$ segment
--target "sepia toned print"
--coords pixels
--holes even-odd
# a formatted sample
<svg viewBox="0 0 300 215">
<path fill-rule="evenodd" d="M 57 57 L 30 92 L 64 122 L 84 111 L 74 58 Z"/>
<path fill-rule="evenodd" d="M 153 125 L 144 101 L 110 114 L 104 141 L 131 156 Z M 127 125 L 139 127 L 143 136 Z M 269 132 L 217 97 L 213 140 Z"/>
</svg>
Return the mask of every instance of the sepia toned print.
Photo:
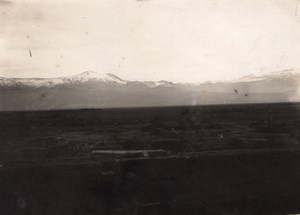
<svg viewBox="0 0 300 215">
<path fill-rule="evenodd" d="M 271 0 L 101 0 L 97 1 L 59 0 L 0 0 L 0 214 L 57 215 L 117 214 L 142 215 L 251 214 L 300 214 L 300 145 L 300 90 L 300 55 L 299 0 Z"/>
</svg>

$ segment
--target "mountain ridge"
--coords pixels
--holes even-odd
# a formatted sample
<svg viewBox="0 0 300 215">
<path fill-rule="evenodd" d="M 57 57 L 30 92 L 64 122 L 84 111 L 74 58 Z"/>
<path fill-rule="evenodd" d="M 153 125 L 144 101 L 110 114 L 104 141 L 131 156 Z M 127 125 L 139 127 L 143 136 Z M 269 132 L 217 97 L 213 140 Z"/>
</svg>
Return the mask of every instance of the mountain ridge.
<svg viewBox="0 0 300 215">
<path fill-rule="evenodd" d="M 60 85 L 69 84 L 91 82 L 103 82 L 119 84 L 126 85 L 130 83 L 139 83 L 151 88 L 161 86 L 169 87 L 184 86 L 197 86 L 205 84 L 217 84 L 226 83 L 249 82 L 262 81 L 268 79 L 274 79 L 295 80 L 300 79 L 300 71 L 296 70 L 285 70 L 273 72 L 258 76 L 253 74 L 246 75 L 239 78 L 228 81 L 218 81 L 212 82 L 208 81 L 202 82 L 172 83 L 174 82 L 164 80 L 156 81 L 135 81 L 125 80 L 111 73 L 99 73 L 92 71 L 86 71 L 76 75 L 63 77 L 49 78 L 8 78 L 0 77 L 0 86 L 6 86 L 8 87 L 13 86 L 36 87 L 52 87 Z"/>
<path fill-rule="evenodd" d="M 287 71 L 265 74 L 260 76 L 250 75 L 229 81 L 194 83 L 176 83 L 165 81 L 134 81 L 124 80 L 115 75 L 108 73 L 106 74 L 87 71 L 78 75 L 56 78 L 41 79 L 41 78 L 22 79 L 14 78 L 9 79 L 5 78 L 0 78 L 0 111 L 31 110 L 75 109 L 90 108 L 133 107 L 172 106 L 213 104 L 254 103 L 293 102 L 300 101 L 300 73 L 297 71 Z"/>
</svg>

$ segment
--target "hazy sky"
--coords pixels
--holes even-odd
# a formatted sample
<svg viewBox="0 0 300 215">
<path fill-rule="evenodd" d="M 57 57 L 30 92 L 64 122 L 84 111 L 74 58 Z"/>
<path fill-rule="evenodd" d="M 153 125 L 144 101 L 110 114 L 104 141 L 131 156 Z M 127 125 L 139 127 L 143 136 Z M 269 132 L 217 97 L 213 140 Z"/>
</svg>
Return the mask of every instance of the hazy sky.
<svg viewBox="0 0 300 215">
<path fill-rule="evenodd" d="M 77 74 L 89 70 L 104 73 L 112 73 L 124 79 L 137 80 L 168 80 L 176 82 L 193 82 L 236 78 L 250 73 L 257 74 L 293 68 L 300 68 L 300 2 L 297 10 L 297 0 L 101 0 L 97 1 L 75 0 L 0 0 L 0 76 L 9 77 L 53 77 Z"/>
</svg>

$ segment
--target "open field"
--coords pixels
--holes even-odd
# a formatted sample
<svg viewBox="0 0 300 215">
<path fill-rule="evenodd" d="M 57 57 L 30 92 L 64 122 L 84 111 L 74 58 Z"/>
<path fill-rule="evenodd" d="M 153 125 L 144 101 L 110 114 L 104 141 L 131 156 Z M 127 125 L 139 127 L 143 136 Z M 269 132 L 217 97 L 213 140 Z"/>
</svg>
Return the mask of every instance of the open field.
<svg viewBox="0 0 300 215">
<path fill-rule="evenodd" d="M 0 192 L 0 214 L 7 214 L 288 214 L 300 212 L 300 173 L 299 169 L 300 153 L 300 104 L 262 104 L 147 108 L 52 111 L 18 112 L 0 112 L 0 119 Z"/>
</svg>

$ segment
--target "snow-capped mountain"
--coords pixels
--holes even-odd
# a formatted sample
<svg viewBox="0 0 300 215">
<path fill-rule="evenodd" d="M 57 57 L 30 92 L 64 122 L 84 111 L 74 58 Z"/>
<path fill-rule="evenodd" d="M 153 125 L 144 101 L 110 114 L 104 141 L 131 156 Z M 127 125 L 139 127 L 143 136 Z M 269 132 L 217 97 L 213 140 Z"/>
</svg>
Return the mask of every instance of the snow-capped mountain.
<svg viewBox="0 0 300 215">
<path fill-rule="evenodd" d="M 234 83 L 237 82 L 253 82 L 257 81 L 270 80 L 270 81 L 275 80 L 280 80 L 291 81 L 300 80 L 300 70 L 282 70 L 284 71 L 279 71 L 268 73 L 263 75 L 257 76 L 253 74 L 246 75 L 234 80 L 228 82 Z"/>
<path fill-rule="evenodd" d="M 251 82 L 255 82 L 269 80 L 278 80 L 291 81 L 300 80 L 300 70 L 285 70 L 283 71 L 274 72 L 263 75 L 257 76 L 253 74 L 247 75 L 231 81 L 208 82 L 186 83 L 175 83 L 163 80 L 159 81 L 132 81 L 124 80 L 117 76 L 113 74 L 109 73 L 99 73 L 91 71 L 87 71 L 80 74 L 67 77 L 49 78 L 6 78 L 0 77 L 0 86 L 8 86 L 48 87 L 52 87 L 60 85 L 66 85 L 80 83 L 91 82 L 108 83 L 124 85 L 131 84 L 138 84 L 143 85 L 150 88 L 160 87 L 195 87 L 205 85 L 222 84 L 238 83 Z"/>
<path fill-rule="evenodd" d="M 300 76 L 300 70 L 282 70 L 284 71 L 280 71 L 272 72 L 262 76 L 263 77 L 266 79 L 268 78 L 269 79 L 273 79 L 290 80 L 299 80 Z"/>
<path fill-rule="evenodd" d="M 120 84 L 126 84 L 127 82 L 116 76 L 112 74 L 108 73 L 98 73 L 91 71 L 87 71 L 80 74 L 68 77 L 48 78 L 0 78 L 0 86 L 20 86 L 41 87 L 52 87 L 54 86 L 66 84 L 81 83 L 93 81 L 94 82 L 110 82 Z"/>
<path fill-rule="evenodd" d="M 86 71 L 80 74 L 67 77 L 49 78 L 6 78 L 0 77 L 0 86 L 22 86 L 27 87 L 25 86 L 32 87 L 52 87 L 60 85 L 67 85 L 81 83 L 89 82 L 110 83 L 125 85 L 129 83 L 139 83 L 144 85 L 148 87 L 156 87 L 161 86 L 168 87 L 172 87 L 174 84 L 171 82 L 161 80 L 156 82 L 152 81 L 143 81 L 145 82 L 138 81 L 132 82 L 134 81 L 128 81 L 124 80 L 113 74 L 109 73 L 99 73 L 92 71 Z"/>
<path fill-rule="evenodd" d="M 0 78 L 0 86 L 8 86 L 6 87 L 20 86 L 37 87 L 48 86 L 48 87 L 64 83 L 63 79 L 61 78 L 53 78 L 49 79 L 39 78 Z"/>
<path fill-rule="evenodd" d="M 110 73 L 98 73 L 91 71 L 87 71 L 82 73 L 81 74 L 63 78 L 64 82 L 67 83 L 86 82 L 90 81 L 103 82 L 112 82 L 120 84 L 124 84 L 128 83 L 115 75 Z"/>
<path fill-rule="evenodd" d="M 260 77 L 253 75 L 255 74 L 249 74 L 251 75 L 246 75 L 232 81 L 228 81 L 233 83 L 236 82 L 247 82 L 260 81 L 265 79 L 265 77 Z"/>
<path fill-rule="evenodd" d="M 33 110 L 56 109 L 96 108 L 113 107 L 130 107 L 153 106 L 165 106 L 188 105 L 242 103 L 260 103 L 300 101 L 300 72 L 292 70 L 275 72 L 258 76 L 251 74 L 232 81 L 207 82 L 199 83 L 174 83 L 166 81 L 136 81 L 124 80 L 112 74 L 99 73 L 88 71 L 74 76 L 54 78 L 0 78 L 0 111 L 7 110 Z"/>
<path fill-rule="evenodd" d="M 152 88 L 153 87 L 163 86 L 164 87 L 171 87 L 175 86 L 175 84 L 171 82 L 162 80 L 160 81 L 155 82 L 153 81 L 144 81 L 143 84 L 144 84 L 148 87 Z"/>
</svg>

